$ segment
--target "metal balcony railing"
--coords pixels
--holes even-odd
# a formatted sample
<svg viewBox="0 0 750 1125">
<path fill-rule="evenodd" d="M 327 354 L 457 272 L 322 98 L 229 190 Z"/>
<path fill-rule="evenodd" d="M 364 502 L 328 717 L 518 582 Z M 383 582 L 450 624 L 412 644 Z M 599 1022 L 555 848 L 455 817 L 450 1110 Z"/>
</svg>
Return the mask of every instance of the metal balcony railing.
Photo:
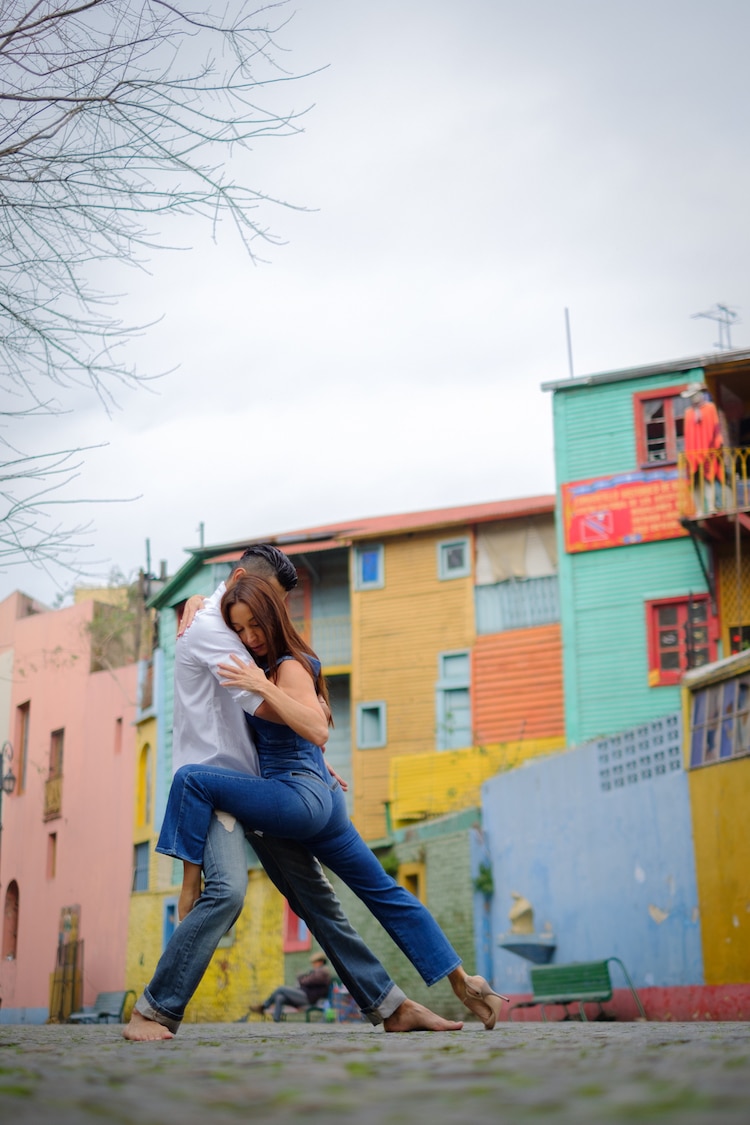
<svg viewBox="0 0 750 1125">
<path fill-rule="evenodd" d="M 727 447 L 721 450 L 708 450 L 691 455 L 691 465 L 685 453 L 678 454 L 678 463 L 680 487 L 679 500 L 679 517 L 687 519 L 698 519 L 717 514 L 731 514 L 750 510 L 750 447 L 732 448 Z M 695 472 L 690 468 L 695 465 Z"/>
</svg>

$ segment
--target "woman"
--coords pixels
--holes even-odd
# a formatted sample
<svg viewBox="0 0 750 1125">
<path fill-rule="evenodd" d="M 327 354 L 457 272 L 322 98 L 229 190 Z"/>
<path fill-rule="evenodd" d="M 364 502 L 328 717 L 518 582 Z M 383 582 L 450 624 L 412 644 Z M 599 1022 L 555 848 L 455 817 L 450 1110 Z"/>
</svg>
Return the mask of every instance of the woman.
<svg viewBox="0 0 750 1125">
<path fill-rule="evenodd" d="M 268 581 L 253 575 L 236 582 L 222 599 L 222 614 L 228 627 L 236 632 L 257 663 L 244 664 L 234 656 L 231 664 L 221 664 L 222 684 L 256 693 L 264 699 L 253 716 L 248 716 L 259 758 L 261 777 L 205 766 L 184 766 L 175 773 L 157 850 L 185 861 L 185 879 L 180 902 L 190 904 L 200 895 L 200 872 L 206 835 L 215 807 L 235 816 L 246 828 L 299 840 L 359 896 L 430 985 L 447 976 L 457 997 L 491 1029 L 499 1016 L 502 999 L 481 976 L 468 977 L 459 958 L 426 907 L 390 877 L 350 821 L 340 784 L 327 770 L 320 747 L 327 740 L 329 721 L 319 701 L 329 702 L 319 660 L 293 627 L 281 599 Z"/>
</svg>

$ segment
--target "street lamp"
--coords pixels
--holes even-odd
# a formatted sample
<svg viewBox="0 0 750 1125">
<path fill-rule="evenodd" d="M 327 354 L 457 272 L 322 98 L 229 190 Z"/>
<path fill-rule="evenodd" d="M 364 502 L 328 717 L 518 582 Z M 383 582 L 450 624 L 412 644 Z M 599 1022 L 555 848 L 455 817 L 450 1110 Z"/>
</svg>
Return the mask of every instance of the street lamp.
<svg viewBox="0 0 750 1125">
<path fill-rule="evenodd" d="M 13 746 L 7 739 L 0 748 L 0 831 L 2 827 L 2 795 L 5 794 L 9 795 L 13 793 L 16 782 L 16 777 L 11 768 L 10 763 L 13 757 Z M 5 765 L 6 759 L 8 763 L 8 768 L 6 772 Z"/>
</svg>

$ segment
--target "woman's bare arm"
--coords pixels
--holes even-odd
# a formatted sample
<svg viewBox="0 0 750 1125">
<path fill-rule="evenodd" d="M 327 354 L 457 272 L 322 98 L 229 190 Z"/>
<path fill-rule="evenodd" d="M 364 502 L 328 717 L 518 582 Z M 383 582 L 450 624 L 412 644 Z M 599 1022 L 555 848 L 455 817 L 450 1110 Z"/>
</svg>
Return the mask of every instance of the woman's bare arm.
<svg viewBox="0 0 750 1125">
<path fill-rule="evenodd" d="M 223 663 L 219 665 L 222 686 L 237 687 L 260 694 L 264 701 L 255 713 L 262 718 L 288 725 L 299 735 L 318 746 L 324 745 L 328 736 L 328 723 L 318 700 L 314 682 L 308 670 L 296 660 L 284 660 L 278 667 L 277 683 L 267 679 L 264 672 L 254 663 L 244 664 L 233 654 L 232 664 Z"/>
</svg>

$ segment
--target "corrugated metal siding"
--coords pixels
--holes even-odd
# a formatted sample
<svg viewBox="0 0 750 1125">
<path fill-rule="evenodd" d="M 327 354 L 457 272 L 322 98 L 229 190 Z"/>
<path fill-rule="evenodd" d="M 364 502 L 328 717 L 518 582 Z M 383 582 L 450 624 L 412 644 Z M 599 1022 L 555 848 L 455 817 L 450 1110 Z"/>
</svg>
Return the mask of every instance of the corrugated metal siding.
<svg viewBox="0 0 750 1125">
<path fill-rule="evenodd" d="M 563 735 L 565 726 L 562 672 L 562 643 L 559 623 L 529 629 L 517 630 L 477 638 L 473 660 L 473 723 L 476 743 L 499 742 L 520 739 L 543 739 Z"/>
<path fill-rule="evenodd" d="M 471 648 L 474 640 L 473 578 L 438 580 L 437 542 L 471 532 L 452 528 L 450 536 L 434 532 L 408 536 L 384 543 L 385 588 L 352 593 L 352 704 L 382 700 L 387 704 L 388 745 L 382 749 L 354 751 L 355 823 L 366 839 L 381 838 L 385 832 L 384 804 L 388 798 L 388 775 L 390 759 L 397 754 L 426 752 L 435 749 L 435 688 L 438 677 L 438 653 Z"/>
<path fill-rule="evenodd" d="M 573 744 L 625 729 L 680 709 L 679 687 L 648 687 L 648 658 L 645 601 L 706 591 L 706 585 L 691 541 L 672 540 L 567 556 L 562 569 L 570 572 L 570 579 L 562 584 L 569 594 L 563 608 L 563 634 L 565 638 L 566 702 L 569 742 Z M 567 678 L 568 656 L 576 677 Z M 572 706 L 568 705 L 572 692 L 576 694 Z"/>
</svg>

